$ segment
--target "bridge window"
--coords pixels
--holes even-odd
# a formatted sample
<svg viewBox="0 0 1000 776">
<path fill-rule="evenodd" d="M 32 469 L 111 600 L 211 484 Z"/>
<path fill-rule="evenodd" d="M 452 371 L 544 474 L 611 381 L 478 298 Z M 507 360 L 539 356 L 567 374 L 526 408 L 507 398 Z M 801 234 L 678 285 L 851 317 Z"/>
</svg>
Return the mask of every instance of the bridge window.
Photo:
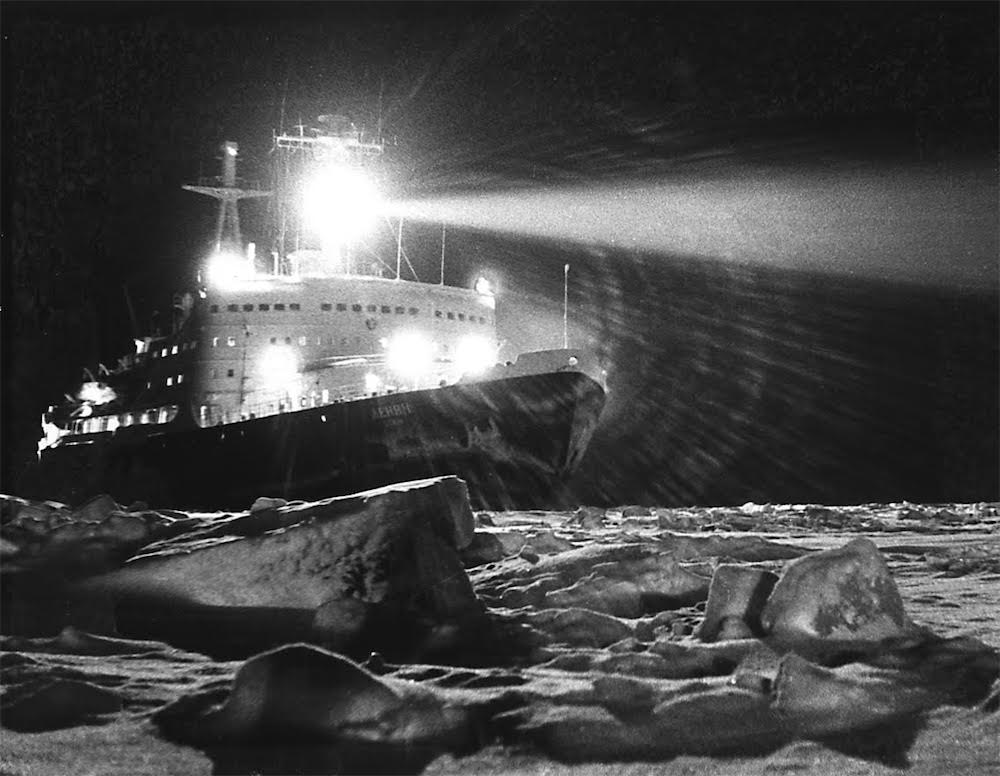
<svg viewBox="0 0 1000 776">
<path fill-rule="evenodd" d="M 375 313 L 378 309 L 377 305 L 372 304 L 367 306 L 367 311 L 371 313 Z"/>
<path fill-rule="evenodd" d="M 258 310 L 261 311 L 269 311 L 270 309 L 270 304 L 266 303 L 262 303 L 258 305 Z"/>
<path fill-rule="evenodd" d="M 455 319 L 455 315 L 454 313 L 449 311 L 447 314 L 447 318 L 450 320 L 454 320 Z"/>
<path fill-rule="evenodd" d="M 235 371 L 234 373 L 234 369 L 228 369 L 227 372 L 227 377 L 234 377 Z"/>
<path fill-rule="evenodd" d="M 213 313 L 218 313 L 219 311 L 219 305 L 217 304 L 212 304 L 210 307 L 210 312 Z"/>
<path fill-rule="evenodd" d="M 347 310 L 347 305 L 344 303 L 337 303 L 336 307 L 337 311 L 338 311 L 342 312 Z"/>
<path fill-rule="evenodd" d="M 254 309 L 254 305 L 251 303 L 246 303 L 248 304 L 244 304 L 242 308 L 244 312 L 252 312 Z"/>
<path fill-rule="evenodd" d="M 464 321 L 466 316 L 465 315 L 464 313 L 460 313 L 458 314 L 458 318 L 460 321 Z"/>
<path fill-rule="evenodd" d="M 362 312 L 363 308 L 361 304 L 356 303 L 352 305 L 352 310 L 355 312 Z"/>
<path fill-rule="evenodd" d="M 227 310 L 230 312 L 236 312 L 239 310 L 239 306 L 236 304 L 231 304 L 227 306 Z"/>
<path fill-rule="evenodd" d="M 171 350 L 171 354 L 174 355 L 178 354 L 179 350 L 178 344 L 177 346 L 176 344 L 172 346 Z"/>
<path fill-rule="evenodd" d="M 286 344 L 290 345 L 291 343 L 291 337 L 285 337 L 284 342 Z"/>
<path fill-rule="evenodd" d="M 219 337 L 213 337 L 212 340 L 212 347 L 214 348 L 218 347 L 219 341 Z"/>
<path fill-rule="evenodd" d="M 414 316 L 418 315 L 419 311 L 418 308 L 414 307 L 410 307 L 408 313 L 409 311 L 409 315 Z"/>
<path fill-rule="evenodd" d="M 277 337 L 271 337 L 270 340 L 270 344 L 276 344 L 277 342 Z"/>
<path fill-rule="evenodd" d="M 273 307 L 275 311 L 284 311 L 285 309 L 285 304 L 283 303 L 275 303 Z"/>
<path fill-rule="evenodd" d="M 443 314 L 441 310 L 435 310 L 435 317 L 438 318 L 442 318 Z"/>
<path fill-rule="evenodd" d="M 230 336 L 228 337 L 227 338 L 227 346 L 232 347 L 236 346 L 236 339 L 234 336 Z"/>
<path fill-rule="evenodd" d="M 307 344 L 307 337 L 305 336 L 300 336 L 298 339 L 298 344 L 301 346 L 306 346 Z"/>
<path fill-rule="evenodd" d="M 388 305 L 382 305 L 381 308 L 381 312 L 384 314 L 391 314 L 392 312 L 392 307 Z"/>
<path fill-rule="evenodd" d="M 401 315 L 406 313 L 406 308 L 403 306 L 399 306 L 395 307 L 395 314 Z"/>
<path fill-rule="evenodd" d="M 169 387 L 173 385 L 173 377 L 167 377 L 166 380 L 166 385 Z"/>
<path fill-rule="evenodd" d="M 165 358 L 168 354 L 168 350 L 167 348 L 163 348 L 160 352 L 160 356 Z"/>
<path fill-rule="evenodd" d="M 290 303 L 288 308 L 292 311 L 298 311 L 301 309 L 299 303 Z"/>
<path fill-rule="evenodd" d="M 333 308 L 332 307 L 331 303 L 321 303 L 321 310 L 324 311 L 329 311 Z"/>
</svg>

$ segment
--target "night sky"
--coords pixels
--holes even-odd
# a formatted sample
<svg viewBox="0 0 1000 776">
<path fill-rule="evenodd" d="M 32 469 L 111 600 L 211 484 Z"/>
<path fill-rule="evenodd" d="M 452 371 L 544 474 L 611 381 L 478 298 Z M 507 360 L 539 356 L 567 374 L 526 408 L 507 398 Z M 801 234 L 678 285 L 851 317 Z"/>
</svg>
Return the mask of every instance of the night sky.
<svg viewBox="0 0 1000 776">
<path fill-rule="evenodd" d="M 1000 318 L 998 314 L 998 7 L 996 3 L 410 3 L 1 4 L 3 42 L 3 491 L 16 491 L 17 474 L 33 454 L 39 413 L 72 387 L 83 366 L 114 362 L 131 344 L 130 298 L 140 328 L 193 278 L 213 236 L 214 208 L 179 185 L 216 172 L 221 141 L 240 142 L 242 176 L 264 177 L 274 128 L 341 112 L 372 128 L 381 109 L 398 208 L 411 219 L 409 253 L 422 279 L 436 279 L 438 220 L 449 221 L 447 282 L 461 285 L 482 271 L 499 282 L 505 352 L 560 344 L 563 265 L 570 262 L 570 343 L 597 348 L 608 366 L 610 391 L 605 417 L 579 474 L 562 497 L 569 503 L 714 504 L 756 502 L 972 501 L 1000 499 Z M 265 241 L 266 204 L 242 212 L 247 238 Z"/>
</svg>

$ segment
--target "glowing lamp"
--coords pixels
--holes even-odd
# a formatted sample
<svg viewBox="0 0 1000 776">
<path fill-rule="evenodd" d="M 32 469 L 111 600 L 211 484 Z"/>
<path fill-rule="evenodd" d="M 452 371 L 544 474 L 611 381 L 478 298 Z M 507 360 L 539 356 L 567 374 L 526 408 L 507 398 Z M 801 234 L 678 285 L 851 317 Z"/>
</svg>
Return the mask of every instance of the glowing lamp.
<svg viewBox="0 0 1000 776">
<path fill-rule="evenodd" d="M 348 243 L 362 236 L 372 225 L 382 206 L 381 198 L 374 184 L 359 170 L 340 165 L 329 165 L 317 173 L 304 187 L 303 215 L 306 228 L 320 235 L 322 239 L 336 245 Z"/>
<path fill-rule="evenodd" d="M 211 285 L 222 288 L 229 288 L 239 285 L 240 281 L 248 279 L 253 275 L 250 265 L 244 257 L 237 253 L 229 251 L 220 251 L 210 257 L 207 272 L 207 277 Z"/>
<path fill-rule="evenodd" d="M 405 378 L 412 379 L 418 379 L 431 373 L 434 361 L 434 345 L 427 337 L 419 332 L 398 332 L 387 344 L 386 363 L 390 370 Z"/>
<path fill-rule="evenodd" d="M 383 384 L 381 378 L 376 374 L 370 372 L 365 374 L 364 378 L 365 382 L 365 391 L 370 394 L 379 392 L 381 389 Z"/>
<path fill-rule="evenodd" d="M 476 279 L 474 286 L 475 291 L 481 295 L 486 296 L 494 296 L 494 291 L 491 282 L 486 278 L 482 276 Z"/>
<path fill-rule="evenodd" d="M 476 375 L 481 374 L 495 364 L 496 349 L 484 336 L 469 335 L 459 341 L 455 355 L 455 363 L 461 374 Z"/>
<path fill-rule="evenodd" d="M 267 389 L 274 391 L 295 392 L 298 380 L 298 364 L 295 352 L 289 346 L 275 345 L 270 347 L 263 352 L 257 365 L 261 380 Z"/>
<path fill-rule="evenodd" d="M 114 401 L 117 397 L 115 391 L 109 386 L 104 383 L 87 381 L 83 384 L 78 394 L 79 399 L 90 404 L 101 405 Z"/>
</svg>

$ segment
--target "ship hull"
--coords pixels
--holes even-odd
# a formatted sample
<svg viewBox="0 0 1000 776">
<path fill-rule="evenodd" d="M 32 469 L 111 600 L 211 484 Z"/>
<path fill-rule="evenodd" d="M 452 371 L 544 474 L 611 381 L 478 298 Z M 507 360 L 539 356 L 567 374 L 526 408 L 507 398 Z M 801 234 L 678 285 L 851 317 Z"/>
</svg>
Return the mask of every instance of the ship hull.
<svg viewBox="0 0 1000 776">
<path fill-rule="evenodd" d="M 141 500 L 153 505 L 198 509 L 246 509 L 259 495 L 310 500 L 362 490 L 404 480 L 455 473 L 467 481 L 474 507 L 502 509 L 551 506 L 559 500 L 561 484 L 571 474 L 588 443 L 605 400 L 604 388 L 583 372 L 563 371 L 376 396 L 206 428 L 124 428 L 46 449 L 40 457 L 34 495 L 75 504 L 97 493 L 109 493 L 122 503 Z"/>
</svg>

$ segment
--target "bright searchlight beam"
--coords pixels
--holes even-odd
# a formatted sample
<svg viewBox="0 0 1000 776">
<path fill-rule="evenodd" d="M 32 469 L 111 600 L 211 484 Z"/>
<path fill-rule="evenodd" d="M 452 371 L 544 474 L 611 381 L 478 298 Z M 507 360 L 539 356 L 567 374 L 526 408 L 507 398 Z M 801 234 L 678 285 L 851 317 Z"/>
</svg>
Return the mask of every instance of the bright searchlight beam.
<svg viewBox="0 0 1000 776">
<path fill-rule="evenodd" d="M 315 174 L 305 185 L 303 201 L 303 215 L 306 228 L 318 234 L 325 240 L 338 244 L 348 243 L 359 238 L 373 226 L 382 208 L 382 199 L 376 187 L 360 170 L 342 165 L 328 165 Z"/>
<path fill-rule="evenodd" d="M 783 167 L 734 161 L 700 173 L 694 170 L 667 175 L 498 192 L 475 191 L 393 203 L 393 214 L 411 221 L 442 222 L 476 230 L 635 251 L 677 255 L 845 275 L 972 288 L 995 288 L 998 245 L 998 186 L 992 163 L 974 159 L 909 165 L 888 161 L 862 166 L 846 161 Z"/>
</svg>

